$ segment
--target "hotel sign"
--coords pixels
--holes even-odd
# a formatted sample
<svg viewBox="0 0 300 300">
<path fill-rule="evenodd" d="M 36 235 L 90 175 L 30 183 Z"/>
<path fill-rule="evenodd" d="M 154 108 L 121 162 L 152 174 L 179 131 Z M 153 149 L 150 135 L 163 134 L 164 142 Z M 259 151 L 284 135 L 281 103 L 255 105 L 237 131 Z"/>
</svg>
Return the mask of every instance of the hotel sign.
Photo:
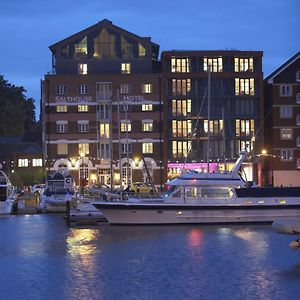
<svg viewBox="0 0 300 300">
<path fill-rule="evenodd" d="M 143 95 L 123 95 L 123 101 L 136 102 L 140 102 L 145 100 Z"/>
<path fill-rule="evenodd" d="M 56 96 L 55 99 L 56 102 L 67 102 L 71 103 L 84 102 L 92 102 L 92 96 L 77 96 L 73 97 L 69 96 Z"/>
</svg>

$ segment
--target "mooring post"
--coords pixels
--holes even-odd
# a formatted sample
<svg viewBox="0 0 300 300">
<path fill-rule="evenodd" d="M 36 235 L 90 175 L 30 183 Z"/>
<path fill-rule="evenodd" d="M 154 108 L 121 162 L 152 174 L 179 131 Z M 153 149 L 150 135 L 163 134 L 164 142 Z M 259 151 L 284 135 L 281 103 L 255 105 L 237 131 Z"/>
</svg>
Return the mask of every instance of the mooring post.
<svg viewBox="0 0 300 300">
<path fill-rule="evenodd" d="M 67 200 L 66 203 L 67 218 L 67 225 L 70 225 L 70 200 Z"/>
</svg>

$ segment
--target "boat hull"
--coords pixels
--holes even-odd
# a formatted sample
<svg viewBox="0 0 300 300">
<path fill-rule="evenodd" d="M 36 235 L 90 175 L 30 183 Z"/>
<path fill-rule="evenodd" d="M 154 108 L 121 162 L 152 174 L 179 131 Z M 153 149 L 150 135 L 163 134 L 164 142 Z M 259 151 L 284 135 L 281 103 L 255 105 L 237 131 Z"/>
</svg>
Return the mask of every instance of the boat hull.
<svg viewBox="0 0 300 300">
<path fill-rule="evenodd" d="M 114 203 L 108 203 L 94 202 L 93 205 L 101 211 L 110 224 L 115 225 L 127 225 L 139 224 L 143 225 L 160 224 L 207 224 L 246 223 L 271 223 L 275 220 L 287 220 L 291 218 L 300 217 L 300 205 L 287 205 L 251 206 L 243 205 L 221 206 L 193 205 L 160 204 L 156 205 L 142 204 Z"/>
</svg>

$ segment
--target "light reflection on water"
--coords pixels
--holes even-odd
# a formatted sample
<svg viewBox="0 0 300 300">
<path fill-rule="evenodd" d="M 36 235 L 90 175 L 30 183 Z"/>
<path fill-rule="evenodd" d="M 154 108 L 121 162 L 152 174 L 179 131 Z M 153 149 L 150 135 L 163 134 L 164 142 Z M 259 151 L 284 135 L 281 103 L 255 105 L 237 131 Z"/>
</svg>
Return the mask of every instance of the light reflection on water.
<svg viewBox="0 0 300 300">
<path fill-rule="evenodd" d="M 123 227 L 103 225 L 90 228 L 68 228 L 60 215 L 39 215 L 26 217 L 22 216 L 0 219 L 0 232 L 1 236 L 0 251 L 0 290 L 2 299 L 290 299 L 297 299 L 300 292 L 300 251 L 292 252 L 288 246 L 293 237 L 274 233 L 269 226 L 263 225 L 241 226 L 131 226 Z"/>
</svg>

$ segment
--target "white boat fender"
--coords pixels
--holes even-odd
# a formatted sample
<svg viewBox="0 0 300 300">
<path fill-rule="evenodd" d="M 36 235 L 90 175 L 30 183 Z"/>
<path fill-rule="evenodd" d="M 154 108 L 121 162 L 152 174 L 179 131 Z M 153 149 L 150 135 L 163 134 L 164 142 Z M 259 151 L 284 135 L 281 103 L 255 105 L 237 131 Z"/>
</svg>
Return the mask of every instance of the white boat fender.
<svg viewBox="0 0 300 300">
<path fill-rule="evenodd" d="M 293 241 L 289 244 L 289 246 L 292 250 L 296 250 L 300 248 L 300 239 L 297 239 Z"/>
</svg>

